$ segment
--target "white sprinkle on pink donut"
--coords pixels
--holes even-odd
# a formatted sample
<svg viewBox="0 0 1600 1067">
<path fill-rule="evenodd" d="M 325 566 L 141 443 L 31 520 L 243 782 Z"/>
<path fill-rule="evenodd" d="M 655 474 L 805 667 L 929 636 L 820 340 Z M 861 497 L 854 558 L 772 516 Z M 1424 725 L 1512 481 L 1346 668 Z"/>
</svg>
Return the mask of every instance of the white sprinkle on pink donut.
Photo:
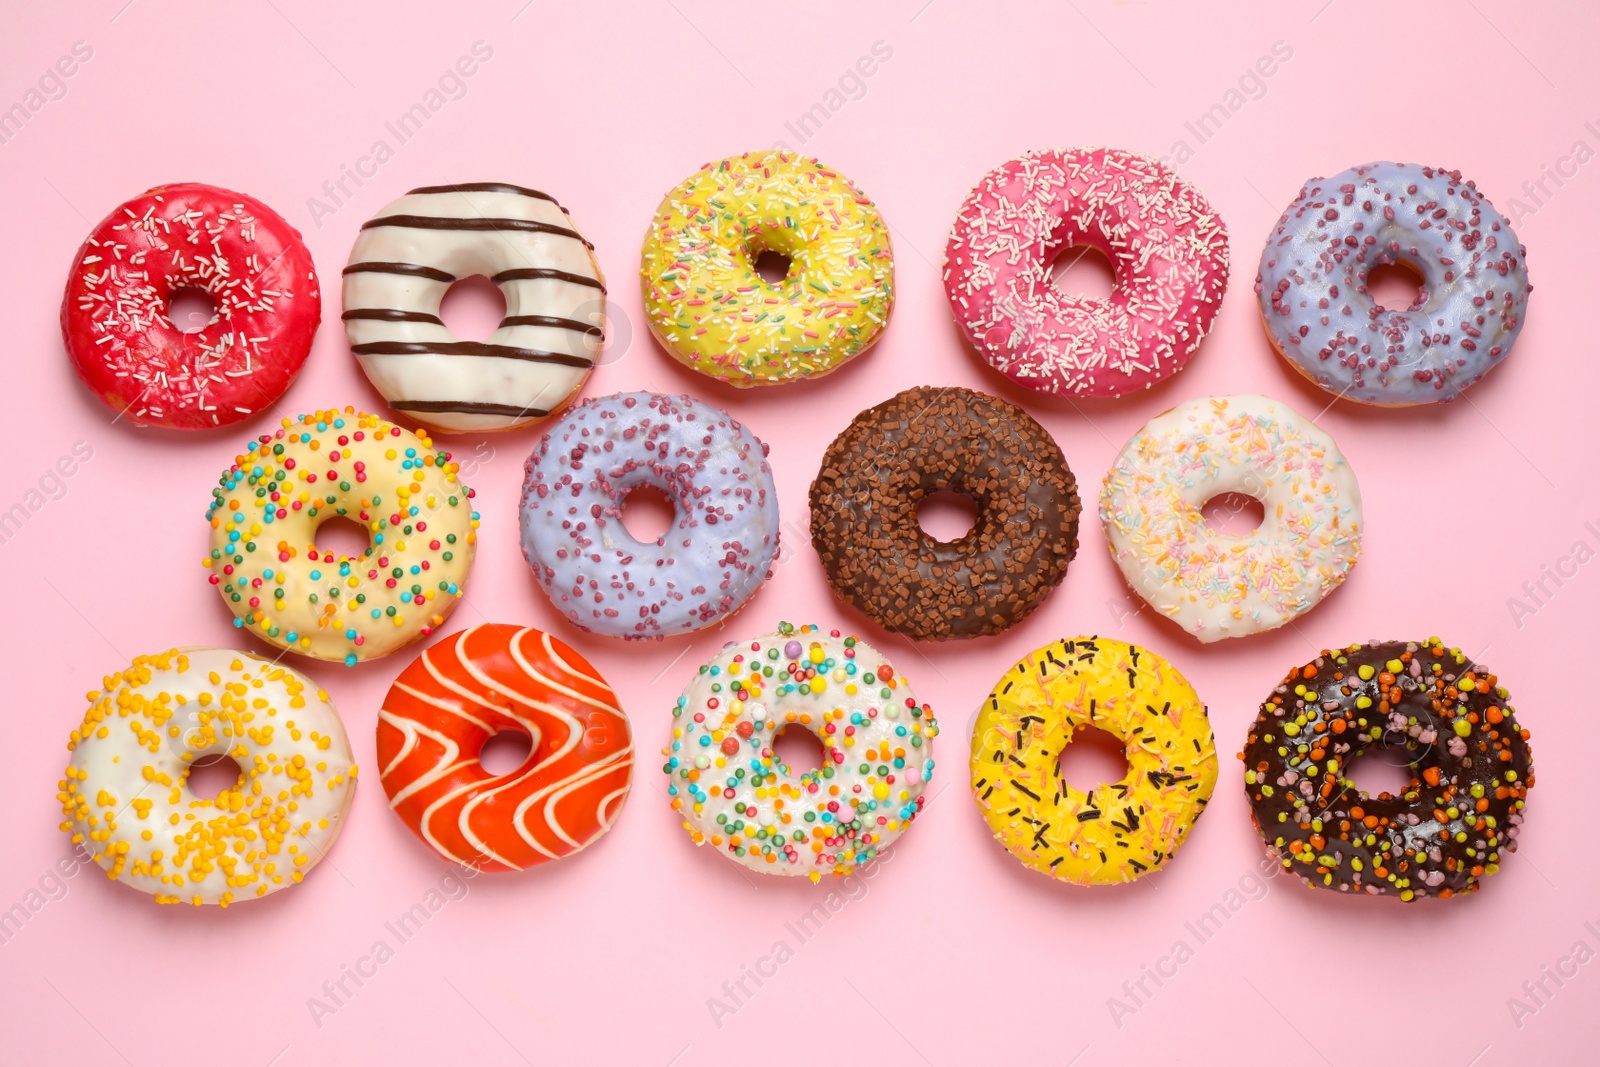
<svg viewBox="0 0 1600 1067">
<path fill-rule="evenodd" d="M 1228 276 L 1227 228 L 1198 191 L 1161 162 L 1138 154 L 1106 148 L 1031 151 L 990 171 L 965 199 L 954 224 L 945 252 L 945 286 L 955 317 L 969 340 L 992 366 L 1021 384 L 1045 393 L 1086 397 L 1115 397 L 1153 385 L 1179 371 L 1195 351 L 1220 307 Z M 1092 246 L 1111 259 L 1116 279 L 1112 294 L 1104 299 L 1063 293 L 1051 281 L 1051 267 L 1062 250 Z"/>
</svg>

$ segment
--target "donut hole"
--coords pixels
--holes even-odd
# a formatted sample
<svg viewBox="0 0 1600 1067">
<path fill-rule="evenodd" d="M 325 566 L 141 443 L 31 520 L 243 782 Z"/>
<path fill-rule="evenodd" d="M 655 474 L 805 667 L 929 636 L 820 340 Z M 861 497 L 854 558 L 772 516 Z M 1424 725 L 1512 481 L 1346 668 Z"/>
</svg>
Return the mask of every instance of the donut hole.
<svg viewBox="0 0 1600 1067">
<path fill-rule="evenodd" d="M 313 541 L 307 553 L 312 559 L 328 562 L 343 558 L 358 558 L 364 556 L 372 544 L 367 529 L 353 520 L 340 516 L 334 516 L 322 522 L 315 531 Z"/>
<path fill-rule="evenodd" d="M 216 305 L 212 297 L 203 289 L 191 286 L 184 286 L 173 290 L 167 300 L 166 311 L 167 317 L 174 327 L 184 333 L 198 333 L 217 318 Z"/>
<path fill-rule="evenodd" d="M 532 751 L 532 738 L 519 730 L 506 730 L 488 737 L 480 753 L 479 760 L 486 772 L 497 777 L 512 773 L 528 760 Z"/>
<path fill-rule="evenodd" d="M 824 762 L 821 742 L 810 730 L 797 725 L 784 725 L 777 733 L 773 740 L 772 747 L 776 759 L 784 765 L 791 776 L 799 776 L 819 769 Z"/>
<path fill-rule="evenodd" d="M 1120 781 L 1128 775 L 1129 767 L 1122 741 L 1110 733 L 1091 726 L 1081 726 L 1074 731 L 1059 757 L 1058 776 L 1068 785 L 1085 793 L 1106 784 Z"/>
<path fill-rule="evenodd" d="M 483 341 L 496 331 L 507 313 L 504 296 L 498 287 L 485 276 L 475 275 L 455 281 L 442 298 L 439 315 L 445 326 L 457 339 L 468 341 Z"/>
<path fill-rule="evenodd" d="M 190 792 L 200 799 L 213 801 L 225 791 L 240 785 L 243 775 L 241 767 L 232 757 L 220 754 L 207 754 L 198 758 L 190 765 L 187 783 Z"/>
<path fill-rule="evenodd" d="M 1375 265 L 1368 270 L 1365 286 L 1368 296 L 1381 310 L 1395 312 L 1417 310 L 1421 305 L 1423 294 L 1423 278 L 1415 267 L 1405 262 Z"/>
<path fill-rule="evenodd" d="M 942 543 L 958 541 L 972 531 L 976 522 L 976 502 L 971 498 L 954 490 L 940 489 L 923 498 L 917 505 L 917 521 L 920 528 L 931 538 Z"/>
<path fill-rule="evenodd" d="M 756 274 L 769 284 L 776 285 L 782 283 L 788 276 L 792 267 L 791 256 L 769 249 L 760 249 L 752 257 L 752 265 Z"/>
<path fill-rule="evenodd" d="M 630 535 L 643 544 L 656 543 L 674 526 L 676 516 L 676 505 L 670 496 L 657 487 L 645 485 L 632 488 L 625 497 L 620 509 L 622 523 Z"/>
<path fill-rule="evenodd" d="M 1371 798 L 1400 797 L 1411 788 L 1412 773 L 1407 753 L 1403 748 L 1382 748 L 1364 753 L 1353 760 L 1345 770 L 1345 774 L 1363 794 Z"/>
<path fill-rule="evenodd" d="M 1099 248 L 1086 245 L 1075 245 L 1062 250 L 1052 262 L 1049 271 L 1051 285 L 1061 294 L 1068 297 L 1103 301 L 1111 298 L 1115 285 L 1115 270 L 1110 260 Z"/>
<path fill-rule="evenodd" d="M 1227 536 L 1241 537 L 1248 536 L 1257 530 L 1265 519 L 1264 506 L 1260 500 L 1246 494 L 1229 492 L 1220 494 L 1207 501 L 1200 511 L 1207 526 L 1215 532 Z"/>
</svg>

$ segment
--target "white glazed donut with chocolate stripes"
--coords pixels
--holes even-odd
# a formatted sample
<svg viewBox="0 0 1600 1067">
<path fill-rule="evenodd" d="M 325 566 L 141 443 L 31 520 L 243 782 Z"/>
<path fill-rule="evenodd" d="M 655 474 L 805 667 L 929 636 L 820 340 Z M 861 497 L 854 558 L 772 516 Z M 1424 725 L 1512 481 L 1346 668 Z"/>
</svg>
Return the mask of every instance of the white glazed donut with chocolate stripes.
<svg viewBox="0 0 1600 1067">
<path fill-rule="evenodd" d="M 546 193 L 515 185 L 483 182 L 417 188 L 392 203 L 363 225 L 343 274 L 343 317 L 349 341 L 366 374 L 391 407 L 442 433 L 508 430 L 542 419 L 564 407 L 582 389 L 604 341 L 606 287 L 597 259 L 563 207 Z M 454 281 L 476 275 L 490 277 L 505 297 L 506 313 L 498 328 L 483 342 L 457 339 L 439 317 L 442 300 Z"/>
</svg>

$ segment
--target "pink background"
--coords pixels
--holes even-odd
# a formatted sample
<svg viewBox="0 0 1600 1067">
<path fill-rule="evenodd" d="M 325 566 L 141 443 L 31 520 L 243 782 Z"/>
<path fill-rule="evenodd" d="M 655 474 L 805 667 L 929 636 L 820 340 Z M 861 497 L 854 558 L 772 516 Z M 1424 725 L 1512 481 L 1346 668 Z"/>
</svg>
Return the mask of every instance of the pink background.
<svg viewBox="0 0 1600 1067">
<path fill-rule="evenodd" d="M 1521 988 L 1597 937 L 1593 686 L 1572 667 L 1592 662 L 1600 514 L 1595 484 L 1593 226 L 1600 209 L 1600 78 L 1592 52 L 1600 24 L 1592 4 L 1235 3 L 929 3 L 768 5 L 728 0 L 651 0 L 618 12 L 548 0 L 339 6 L 292 0 L 244 4 L 100 0 L 14 11 L 0 39 L 0 107 L 9 107 L 80 40 L 94 53 L 0 150 L 8 251 L 1 263 L 12 415 L 0 472 L 0 511 L 13 505 L 79 440 L 94 454 L 0 551 L 11 612 L 3 655 L 10 684 L 0 905 L 29 911 L 0 947 L 0 1060 L 156 1064 L 197 1055 L 238 1064 L 845 1061 L 1117 1064 L 1181 1055 L 1193 1062 L 1342 1063 L 1422 1057 L 1442 1065 L 1593 1062 L 1600 962 L 1588 961 L 1536 1003 Z M 178 438 L 118 425 L 72 378 L 55 322 L 64 269 L 92 222 L 148 185 L 207 181 L 259 195 L 306 234 L 325 284 L 324 326 L 284 408 L 353 404 L 384 410 L 355 367 L 338 324 L 338 276 L 359 223 L 410 186 L 501 179 L 558 194 L 595 244 L 612 286 L 614 346 L 585 391 L 684 390 L 726 407 L 770 443 L 789 542 L 775 576 L 726 630 L 639 647 L 589 637 L 565 626 L 530 580 L 515 541 L 521 464 L 539 431 L 453 440 L 484 518 L 478 565 L 451 628 L 482 619 L 544 626 L 582 650 L 618 688 L 640 747 L 636 788 L 614 832 L 585 855 L 521 875 L 481 876 L 404 945 L 384 928 L 449 873 L 388 811 L 372 763 L 375 710 L 409 653 L 352 670 L 296 661 L 333 693 L 367 772 L 342 843 L 301 888 L 225 912 L 160 907 L 90 871 L 58 883 L 47 874 L 68 852 L 53 793 L 86 692 L 137 652 L 240 640 L 200 567 L 208 490 L 239 444 L 271 423 Z M 1259 390 L 1315 416 L 1328 402 L 1278 361 L 1261 330 L 1250 285 L 1267 229 L 1307 178 L 1378 158 L 1458 167 L 1518 222 L 1538 291 L 1514 358 L 1450 408 L 1384 414 L 1337 402 L 1320 416 L 1362 479 L 1367 552 L 1345 587 L 1293 628 L 1204 648 L 1130 599 L 1092 519 L 1066 582 L 1027 623 L 998 638 L 922 648 L 882 633 L 832 598 L 805 538 L 807 488 L 824 447 L 857 411 L 913 384 L 965 384 L 1020 401 L 1057 437 L 1090 499 L 1118 446 L 1151 415 L 1193 395 Z M 1314 893 L 1287 879 L 1252 882 L 1261 855 L 1234 758 L 1258 704 L 1284 672 L 1332 643 L 1439 634 L 1497 670 L 1531 732 L 1539 771 L 1521 849 L 1476 897 L 1414 907 Z M 1029 147 L 1104 143 L 1166 156 L 1183 140 L 1180 169 L 1225 217 L 1233 240 L 1234 278 L 1215 330 L 1185 373 L 1144 396 L 1074 407 L 1011 389 L 959 342 L 937 269 L 955 207 L 983 171 Z M 878 871 L 804 943 L 788 928 L 830 888 L 753 878 L 690 842 L 667 807 L 659 767 L 671 703 L 699 661 L 780 619 L 851 628 L 886 652 L 944 723 L 931 807 Z M 832 379 L 742 394 L 678 368 L 643 331 L 636 274 L 640 237 L 662 193 L 707 160 L 780 141 L 820 156 L 866 189 L 895 228 L 899 308 L 880 346 Z M 1169 869 L 1132 887 L 1085 892 L 1030 874 L 995 845 L 967 796 L 966 746 L 976 706 L 1008 664 L 1052 638 L 1094 632 L 1147 644 L 1178 664 L 1210 706 L 1223 768 L 1213 804 Z M 385 129 L 480 40 L 493 56 L 402 146 Z M 1185 125 L 1220 102 L 1279 40 L 1292 51 L 1203 144 Z M 306 1002 L 384 939 L 395 952 L 337 1012 L 316 1022 Z M 336 206 L 322 189 L 382 137 L 395 154 Z M 1194 954 L 1137 1005 L 1122 989 L 1182 939 Z M 1185 926 L 1243 886 L 1256 889 L 1203 946 Z M 879 40 L 893 53 L 852 95 L 826 96 Z M 821 101 L 829 117 L 803 142 L 786 126 Z M 749 968 L 772 974 L 736 1003 L 722 988 Z M 1563 570 L 1535 603 L 1522 587 Z M 714 1020 L 708 997 L 738 1010 Z M 1113 1019 L 1112 996 L 1137 1010 Z"/>
</svg>

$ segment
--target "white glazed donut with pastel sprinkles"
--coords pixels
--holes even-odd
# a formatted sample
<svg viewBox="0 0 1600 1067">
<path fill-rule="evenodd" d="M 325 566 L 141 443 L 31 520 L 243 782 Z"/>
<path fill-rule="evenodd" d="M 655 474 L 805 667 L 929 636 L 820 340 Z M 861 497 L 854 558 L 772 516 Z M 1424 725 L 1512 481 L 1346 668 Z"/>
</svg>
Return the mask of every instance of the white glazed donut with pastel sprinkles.
<svg viewBox="0 0 1600 1067">
<path fill-rule="evenodd" d="M 727 645 L 711 663 L 704 664 L 676 702 L 671 743 L 663 750 L 672 804 L 697 845 L 710 844 L 731 860 L 758 872 L 820 879 L 825 871 L 841 877 L 875 858 L 912 823 L 924 806 L 924 790 L 933 772 L 932 741 L 939 731 L 933 715 L 879 652 L 840 631 L 782 624 L 778 632 Z M 821 765 L 799 773 L 774 752 L 775 738 L 788 727 L 810 731 L 822 743 Z"/>
<path fill-rule="evenodd" d="M 353 799 L 357 771 L 342 721 L 327 693 L 297 672 L 249 653 L 217 648 L 188 648 L 137 657 L 127 669 L 104 677 L 102 689 L 88 694 L 90 706 L 67 743 L 72 755 L 58 789 L 64 818 L 61 826 L 112 878 L 153 896 L 158 903 L 218 904 L 261 897 L 298 883 L 334 846 Z M 189 788 L 190 771 L 201 757 L 233 758 L 240 772 L 235 783 L 210 800 Z"/>
<path fill-rule="evenodd" d="M 1265 327 L 1275 347 L 1293 367 L 1324 390 L 1366 404 L 1392 407 L 1451 401 L 1508 356 L 1525 320 L 1529 285 L 1524 249 L 1507 220 L 1458 171 L 1378 161 L 1308 182 L 1280 219 L 1263 252 L 1256 288 Z M 1421 292 L 1411 308 L 1393 311 L 1376 304 L 1366 286 L 1372 267 L 1404 263 L 1421 274 Z"/>
<path fill-rule="evenodd" d="M 1353 470 L 1328 435 L 1283 403 L 1260 395 L 1196 398 L 1154 417 L 1126 443 L 1105 478 L 1100 500 L 1100 514 L 1110 550 L 1130 586 L 1156 609 L 1205 643 L 1276 629 L 1312 608 L 1343 581 L 1358 557 L 1363 524 L 1360 491 Z M 1263 522 L 1246 535 L 1228 535 L 1209 526 L 1201 511 L 1206 502 L 1228 492 L 1253 497 L 1263 504 Z"/>
</svg>

